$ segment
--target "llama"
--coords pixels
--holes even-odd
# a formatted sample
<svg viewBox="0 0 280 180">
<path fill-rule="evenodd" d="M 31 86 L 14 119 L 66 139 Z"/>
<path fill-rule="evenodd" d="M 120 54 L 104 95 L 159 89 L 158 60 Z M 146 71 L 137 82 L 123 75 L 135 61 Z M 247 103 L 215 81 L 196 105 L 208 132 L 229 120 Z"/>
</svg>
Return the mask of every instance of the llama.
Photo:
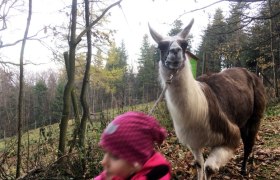
<svg viewBox="0 0 280 180">
<path fill-rule="evenodd" d="M 242 175 L 246 174 L 246 166 L 248 158 L 252 151 L 260 124 L 261 119 L 263 116 L 266 104 L 265 93 L 264 87 L 260 79 L 254 74 L 243 68 L 232 68 L 210 75 L 204 75 L 196 79 L 192 76 L 191 66 L 187 58 L 186 53 L 187 42 L 186 38 L 193 24 L 194 19 L 184 29 L 175 36 L 169 37 L 162 36 L 149 26 L 150 34 L 157 44 L 160 52 L 159 70 L 159 74 L 163 87 L 168 81 L 172 81 L 165 93 L 168 109 L 172 118 L 176 134 L 180 142 L 188 147 L 191 151 L 194 157 L 197 170 L 197 178 L 200 180 L 209 179 L 223 166 L 232 158 L 236 149 L 239 145 L 241 138 L 244 146 L 244 155 L 241 170 Z M 203 147 L 210 147 L 211 150 L 206 161 L 203 157 Z"/>
</svg>

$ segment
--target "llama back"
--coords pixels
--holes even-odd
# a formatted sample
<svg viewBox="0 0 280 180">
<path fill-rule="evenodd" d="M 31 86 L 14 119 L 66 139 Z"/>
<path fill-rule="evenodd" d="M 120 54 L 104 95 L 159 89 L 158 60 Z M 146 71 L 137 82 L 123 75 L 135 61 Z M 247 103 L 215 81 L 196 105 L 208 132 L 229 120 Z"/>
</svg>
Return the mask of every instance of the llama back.
<svg viewBox="0 0 280 180">
<path fill-rule="evenodd" d="M 204 75 L 198 78 L 197 80 L 204 83 L 209 87 L 211 92 L 215 97 L 218 101 L 219 104 L 217 106 L 222 109 L 223 112 L 226 112 L 229 121 L 237 123 L 238 127 L 242 127 L 246 124 L 244 122 L 251 117 L 253 113 L 257 113 L 260 118 L 263 113 L 265 105 L 265 101 L 264 88 L 262 83 L 260 79 L 254 74 L 250 72 L 243 68 L 231 68 L 218 73 L 208 75 Z"/>
</svg>

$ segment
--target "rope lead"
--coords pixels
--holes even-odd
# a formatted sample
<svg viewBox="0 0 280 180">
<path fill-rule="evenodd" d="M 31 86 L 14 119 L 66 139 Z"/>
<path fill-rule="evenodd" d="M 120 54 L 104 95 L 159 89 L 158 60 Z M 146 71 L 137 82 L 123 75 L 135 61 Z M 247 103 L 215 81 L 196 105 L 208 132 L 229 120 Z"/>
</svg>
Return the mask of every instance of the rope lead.
<svg viewBox="0 0 280 180">
<path fill-rule="evenodd" d="M 174 77 L 174 75 L 172 74 L 170 74 L 170 77 L 166 80 L 164 89 L 162 91 L 159 97 L 153 106 L 151 110 L 150 110 L 148 115 L 149 115 L 151 116 L 156 107 L 161 100 L 162 100 L 165 93 L 167 89 L 168 85 L 169 85 L 171 84 Z M 177 70 L 175 74 L 178 72 Z"/>
</svg>

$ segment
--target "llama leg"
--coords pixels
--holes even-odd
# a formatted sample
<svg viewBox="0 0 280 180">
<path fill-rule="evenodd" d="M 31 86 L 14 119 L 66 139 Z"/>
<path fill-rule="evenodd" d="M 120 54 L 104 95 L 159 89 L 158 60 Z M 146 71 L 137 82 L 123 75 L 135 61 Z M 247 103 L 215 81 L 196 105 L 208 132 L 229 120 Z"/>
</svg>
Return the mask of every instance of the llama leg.
<svg viewBox="0 0 280 180">
<path fill-rule="evenodd" d="M 199 180 L 203 180 L 204 174 L 204 160 L 203 156 L 202 151 L 201 149 L 197 149 L 195 150 L 191 150 L 193 155 L 194 155 L 196 170 L 197 168 L 197 179 Z"/>
<path fill-rule="evenodd" d="M 206 180 L 210 180 L 212 175 L 216 173 L 219 169 L 221 167 L 225 165 L 232 157 L 234 153 L 234 150 L 230 148 L 226 147 L 216 147 L 212 149 L 206 161 L 204 166 L 205 172 L 205 178 Z"/>
<path fill-rule="evenodd" d="M 245 127 L 240 130 L 243 143 L 244 147 L 244 155 L 241 169 L 241 173 L 242 175 L 246 175 L 246 169 L 248 159 L 252 151 L 253 145 L 254 147 L 256 135 L 258 131 L 260 123 L 259 122 L 261 121 L 254 120 L 256 121 L 249 120 L 249 122 L 254 122 L 254 124 L 247 124 Z M 256 122 L 258 123 L 255 123 Z"/>
</svg>

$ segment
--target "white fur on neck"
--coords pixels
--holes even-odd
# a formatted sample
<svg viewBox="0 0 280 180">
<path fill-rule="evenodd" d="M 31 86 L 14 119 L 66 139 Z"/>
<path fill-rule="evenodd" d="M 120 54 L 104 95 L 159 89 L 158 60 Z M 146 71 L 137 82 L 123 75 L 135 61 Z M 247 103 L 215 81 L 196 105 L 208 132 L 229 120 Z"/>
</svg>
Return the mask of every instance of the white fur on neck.
<svg viewBox="0 0 280 180">
<path fill-rule="evenodd" d="M 202 85 L 193 78 L 193 75 L 191 70 L 191 66 L 188 59 L 185 62 L 185 66 L 174 76 L 173 81 L 168 87 L 165 96 L 166 96 L 168 108 L 173 119 L 175 131 L 180 141 L 184 144 L 194 148 L 198 148 L 208 143 L 208 136 L 211 131 L 209 126 L 208 119 L 208 105 L 207 100 L 202 90 Z M 172 71 L 167 71 L 164 66 L 160 63 L 159 70 L 162 83 L 165 83 L 169 77 Z"/>
</svg>

